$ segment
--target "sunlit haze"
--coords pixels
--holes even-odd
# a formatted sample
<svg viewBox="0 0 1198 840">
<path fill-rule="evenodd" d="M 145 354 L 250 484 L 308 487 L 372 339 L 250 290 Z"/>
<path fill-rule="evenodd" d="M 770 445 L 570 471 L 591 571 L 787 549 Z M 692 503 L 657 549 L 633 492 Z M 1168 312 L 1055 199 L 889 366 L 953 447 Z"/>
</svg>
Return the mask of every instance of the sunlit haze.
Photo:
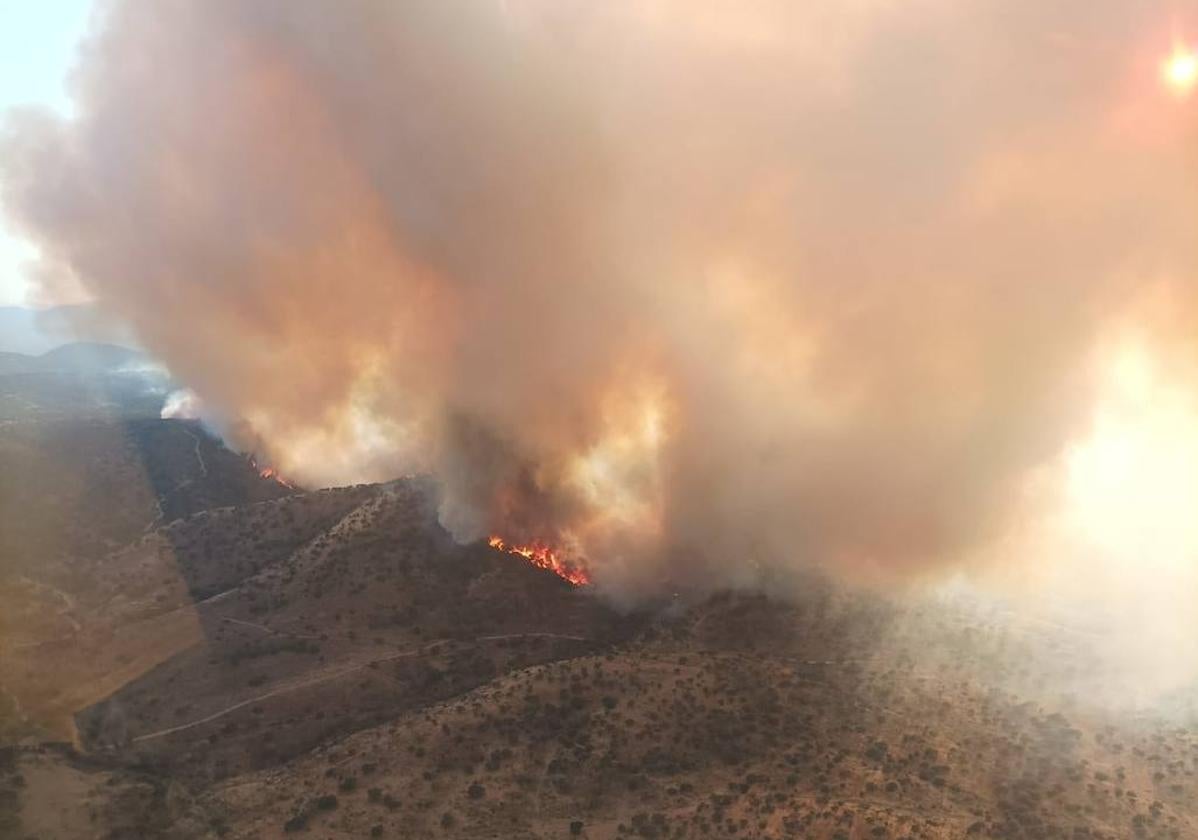
<svg viewBox="0 0 1198 840">
<path fill-rule="evenodd" d="M 754 2 L 498 0 L 102 0 L 13 6 L 3 20 L 0 99 L 0 306 L 0 330 L 0 835 L 54 837 L 311 837 L 680 838 L 1198 838 L 1198 11 L 1158 0 L 925 0 L 758 0 Z"/>
<path fill-rule="evenodd" d="M 1177 47 L 1169 58 L 1162 64 L 1162 77 L 1178 94 L 1188 94 L 1198 77 L 1198 57 L 1192 49 L 1185 47 Z"/>
<path fill-rule="evenodd" d="M 24 2 L 10 0 L 0 11 L 0 111 L 10 108 L 32 106 L 52 109 L 61 114 L 70 114 L 71 100 L 68 90 L 68 74 L 77 57 L 76 51 L 85 31 L 93 0 L 46 0 L 42 2 Z M 0 215 L 0 306 L 29 304 L 30 282 L 26 275 L 36 256 L 36 249 L 16 232 L 8 229 Z"/>
</svg>

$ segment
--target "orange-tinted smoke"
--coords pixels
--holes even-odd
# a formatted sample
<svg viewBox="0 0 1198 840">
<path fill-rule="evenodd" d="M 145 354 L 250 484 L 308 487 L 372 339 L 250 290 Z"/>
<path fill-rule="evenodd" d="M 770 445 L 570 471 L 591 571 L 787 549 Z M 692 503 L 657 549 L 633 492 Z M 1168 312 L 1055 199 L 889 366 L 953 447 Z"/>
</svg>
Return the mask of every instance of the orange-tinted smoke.
<svg viewBox="0 0 1198 840">
<path fill-rule="evenodd" d="M 0 158 L 5 213 L 40 250 L 47 294 L 58 277 L 77 282 L 201 397 L 213 420 L 303 485 L 384 479 L 419 470 L 435 473 L 445 487 L 441 521 L 462 541 L 500 533 L 520 543 L 539 537 L 579 547 L 596 582 L 640 591 L 674 579 L 740 584 L 777 565 L 809 563 L 902 576 L 952 561 L 1007 531 L 1028 479 L 1084 432 L 1093 405 L 1092 350 L 1117 324 L 1138 317 L 1146 289 L 1193 313 L 1193 121 L 1182 103 L 1160 91 L 1157 59 L 1166 17 L 1148 3 L 1046 4 L 1024 0 L 706 4 L 681 3 L 439 2 L 169 0 L 107 4 L 74 74 L 76 115 L 10 114 Z M 1193 353 L 1185 337 L 1170 352 Z"/>
</svg>

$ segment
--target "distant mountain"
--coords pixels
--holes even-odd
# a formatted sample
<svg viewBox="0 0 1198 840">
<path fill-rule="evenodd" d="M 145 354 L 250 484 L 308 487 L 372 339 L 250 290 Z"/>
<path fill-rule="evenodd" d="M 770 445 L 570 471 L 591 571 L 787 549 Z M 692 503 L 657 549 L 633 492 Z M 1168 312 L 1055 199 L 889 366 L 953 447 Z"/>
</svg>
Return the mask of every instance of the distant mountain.
<svg viewBox="0 0 1198 840">
<path fill-rule="evenodd" d="M 0 351 L 0 422 L 93 417 L 158 417 L 166 394 L 175 387 L 166 371 L 141 352 L 117 345 L 74 341 L 37 356 Z"/>
<path fill-rule="evenodd" d="M 81 371 L 110 372 L 149 364 L 149 359 L 140 352 L 120 345 L 88 342 L 75 342 L 59 346 L 43 354 L 35 359 L 38 370 Z"/>
<path fill-rule="evenodd" d="M 38 356 L 64 344 L 78 341 L 114 343 L 124 345 L 134 345 L 135 341 L 128 331 L 103 322 L 92 304 L 79 304 L 40 309 L 11 306 L 0 306 L 0 353 L 15 353 Z"/>
<path fill-rule="evenodd" d="M 14 352 L 0 352 L 0 375 L 14 374 L 34 372 L 38 369 L 38 357 Z"/>
<path fill-rule="evenodd" d="M 151 361 L 141 352 L 118 345 L 87 342 L 75 342 L 59 346 L 39 355 L 35 355 L 13 352 L 0 352 L 0 375 L 17 373 L 58 372 L 114 372 L 149 365 Z"/>
<path fill-rule="evenodd" d="M 39 326 L 39 310 L 8 306 L 0 308 L 0 352 L 27 355 L 36 355 L 48 351 L 61 342 L 46 334 Z"/>
</svg>

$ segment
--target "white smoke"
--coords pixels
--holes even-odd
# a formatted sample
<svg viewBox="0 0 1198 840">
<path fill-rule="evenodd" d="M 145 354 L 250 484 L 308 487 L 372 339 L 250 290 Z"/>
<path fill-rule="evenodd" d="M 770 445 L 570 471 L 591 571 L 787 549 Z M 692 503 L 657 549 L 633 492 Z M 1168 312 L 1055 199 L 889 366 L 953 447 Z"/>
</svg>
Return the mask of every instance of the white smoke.
<svg viewBox="0 0 1198 840">
<path fill-rule="evenodd" d="M 204 414 L 204 408 L 203 401 L 192 389 L 185 388 L 175 390 L 169 393 L 166 398 L 160 415 L 164 419 L 200 420 Z"/>
</svg>

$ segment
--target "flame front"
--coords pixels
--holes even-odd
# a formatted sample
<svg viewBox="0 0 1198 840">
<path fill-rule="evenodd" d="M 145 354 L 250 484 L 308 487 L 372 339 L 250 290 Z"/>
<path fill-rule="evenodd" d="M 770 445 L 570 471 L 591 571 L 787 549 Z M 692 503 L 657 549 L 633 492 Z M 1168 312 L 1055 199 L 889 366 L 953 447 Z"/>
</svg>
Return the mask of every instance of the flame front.
<svg viewBox="0 0 1198 840">
<path fill-rule="evenodd" d="M 537 567 L 551 571 L 574 586 L 590 585 L 591 579 L 586 570 L 563 558 L 558 551 L 538 540 L 526 545 L 514 545 L 497 536 L 491 536 L 488 541 L 491 547 L 510 554 L 522 557 Z"/>
<path fill-rule="evenodd" d="M 297 489 L 295 485 L 282 476 L 272 467 L 267 467 L 259 470 L 260 477 L 264 479 L 272 480 L 291 489 Z"/>
<path fill-rule="evenodd" d="M 245 457 L 252 467 L 257 471 L 259 476 L 264 479 L 273 481 L 286 487 L 293 490 L 299 490 L 298 486 L 284 477 L 272 466 L 263 466 L 259 464 L 254 454 L 250 454 Z"/>
</svg>

